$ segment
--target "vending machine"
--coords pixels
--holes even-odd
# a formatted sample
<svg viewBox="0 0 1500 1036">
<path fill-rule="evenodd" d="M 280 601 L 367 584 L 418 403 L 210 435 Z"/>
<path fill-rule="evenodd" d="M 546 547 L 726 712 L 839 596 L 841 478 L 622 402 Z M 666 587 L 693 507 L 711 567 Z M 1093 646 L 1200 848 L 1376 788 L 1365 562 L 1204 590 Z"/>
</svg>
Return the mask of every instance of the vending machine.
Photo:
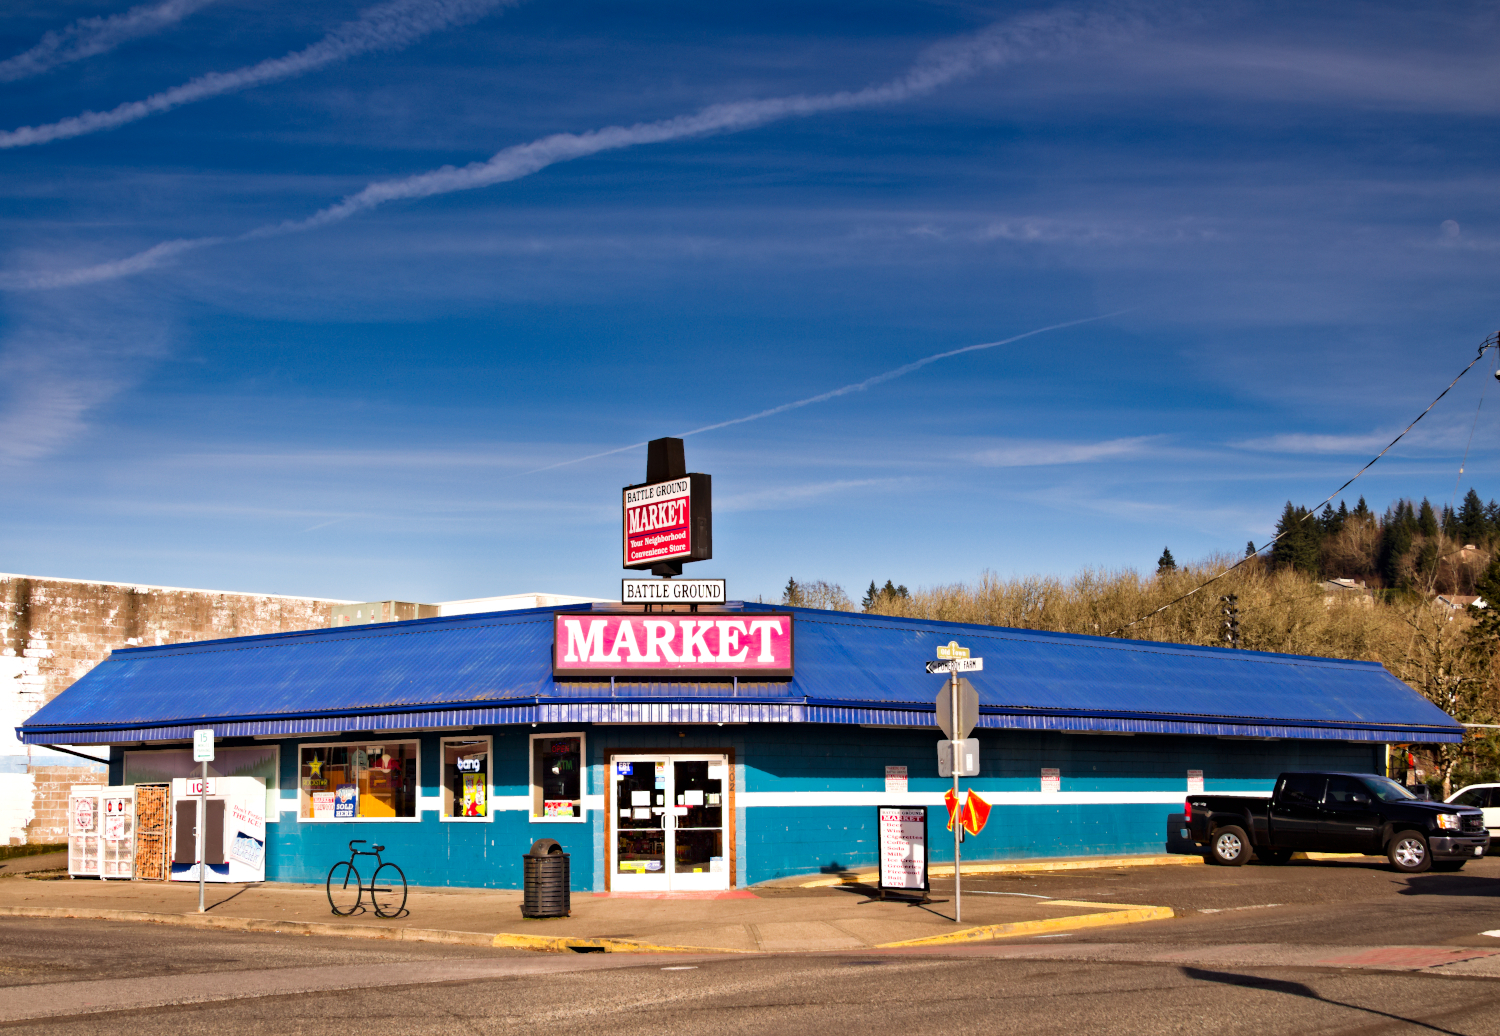
<svg viewBox="0 0 1500 1036">
<path fill-rule="evenodd" d="M 95 877 L 103 879 L 129 879 L 134 877 L 134 832 L 135 788 L 128 786 L 73 785 L 70 790 L 68 804 L 69 847 L 68 854 L 68 871 L 72 877 Z"/>
</svg>

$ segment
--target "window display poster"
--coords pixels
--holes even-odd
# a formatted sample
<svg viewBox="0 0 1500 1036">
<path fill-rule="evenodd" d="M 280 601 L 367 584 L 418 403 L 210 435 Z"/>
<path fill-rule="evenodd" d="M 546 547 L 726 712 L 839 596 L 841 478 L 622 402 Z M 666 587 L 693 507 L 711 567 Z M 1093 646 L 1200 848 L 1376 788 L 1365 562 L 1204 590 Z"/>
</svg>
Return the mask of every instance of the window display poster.
<svg viewBox="0 0 1500 1036">
<path fill-rule="evenodd" d="M 1045 793 L 1060 793 L 1060 770 L 1056 768 L 1041 768 L 1041 791 Z"/>
<path fill-rule="evenodd" d="M 908 792 L 908 768 L 903 765 L 886 765 L 885 770 L 885 793 L 890 794 L 904 794 Z"/>
<path fill-rule="evenodd" d="M 480 773 L 463 773 L 462 815 L 466 817 L 482 817 L 486 815 L 486 806 L 485 775 Z"/>
<path fill-rule="evenodd" d="M 311 796 L 313 807 L 313 820 L 333 820 L 335 815 L 335 792 L 314 792 Z"/>
<path fill-rule="evenodd" d="M 544 817 L 575 817 L 574 802 L 567 800 L 545 800 L 544 805 Z"/>
<path fill-rule="evenodd" d="M 1200 794 L 1204 793 L 1204 774 L 1202 770 L 1187 770 L 1187 794 Z"/>
<path fill-rule="evenodd" d="M 926 853 L 927 827 L 927 807 L 906 807 L 878 806 L 879 857 L 880 861 L 879 886 L 886 889 L 929 890 Z"/>
<path fill-rule="evenodd" d="M 333 812 L 334 819 L 354 819 L 358 814 L 358 786 L 354 784 L 341 784 L 336 788 Z"/>
</svg>

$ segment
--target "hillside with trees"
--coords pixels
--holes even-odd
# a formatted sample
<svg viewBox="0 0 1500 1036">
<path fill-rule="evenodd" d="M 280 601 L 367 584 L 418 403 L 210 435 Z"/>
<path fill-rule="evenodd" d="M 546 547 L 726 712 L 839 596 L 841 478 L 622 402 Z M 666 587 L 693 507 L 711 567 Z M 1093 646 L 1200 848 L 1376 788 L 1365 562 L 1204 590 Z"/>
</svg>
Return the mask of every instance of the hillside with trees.
<svg viewBox="0 0 1500 1036">
<path fill-rule="evenodd" d="M 1248 559 L 1230 554 L 1179 564 L 1167 549 L 1153 571 L 1088 569 L 1070 577 L 1042 576 L 1003 578 L 987 572 L 972 582 L 909 588 L 873 580 L 858 607 L 838 584 L 790 580 L 782 603 L 919 618 L 1220 647 L 1225 646 L 1222 596 L 1238 596 L 1240 649 L 1377 661 L 1462 723 L 1500 724 L 1500 608 L 1471 606 L 1469 596 L 1500 603 L 1500 507 L 1470 490 L 1457 510 L 1402 499 L 1377 516 L 1361 498 L 1354 508 L 1326 506 L 1319 515 L 1288 502 L 1276 531 L 1290 530 L 1271 550 Z M 1434 747 L 1419 754 L 1424 775 L 1440 791 L 1477 780 L 1500 780 L 1500 739 L 1477 727 L 1463 745 Z M 1243 560 L 1239 567 L 1199 590 L 1193 590 Z"/>
</svg>

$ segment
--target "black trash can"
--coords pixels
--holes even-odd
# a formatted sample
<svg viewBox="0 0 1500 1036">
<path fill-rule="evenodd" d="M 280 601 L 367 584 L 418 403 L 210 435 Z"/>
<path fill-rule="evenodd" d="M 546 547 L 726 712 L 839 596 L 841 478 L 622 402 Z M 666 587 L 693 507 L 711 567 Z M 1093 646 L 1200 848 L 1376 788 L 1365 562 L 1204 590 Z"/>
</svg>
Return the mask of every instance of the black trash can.
<svg viewBox="0 0 1500 1036">
<path fill-rule="evenodd" d="M 570 915 L 570 857 L 556 840 L 544 838 L 536 840 L 528 853 L 523 856 L 523 917 L 532 918 L 563 917 Z"/>
</svg>

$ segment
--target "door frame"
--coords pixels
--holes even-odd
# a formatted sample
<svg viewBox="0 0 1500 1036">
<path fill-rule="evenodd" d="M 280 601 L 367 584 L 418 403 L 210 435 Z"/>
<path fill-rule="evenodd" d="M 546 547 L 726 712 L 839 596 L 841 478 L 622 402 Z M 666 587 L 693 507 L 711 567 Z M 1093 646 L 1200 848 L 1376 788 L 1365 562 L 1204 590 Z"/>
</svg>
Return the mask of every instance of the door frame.
<svg viewBox="0 0 1500 1036">
<path fill-rule="evenodd" d="M 606 827 L 601 865 L 605 878 L 605 891 L 612 891 L 614 873 L 612 865 L 617 814 L 613 796 L 614 782 L 613 778 L 615 757 L 637 755 L 654 755 L 669 758 L 682 755 L 723 755 L 727 763 L 726 800 L 723 829 L 728 848 L 728 889 L 737 889 L 737 825 L 736 816 L 737 774 L 735 753 L 733 747 L 685 747 L 675 748 L 657 746 L 653 747 L 623 747 L 606 749 L 604 753 L 604 787 L 603 796 Z"/>
</svg>

